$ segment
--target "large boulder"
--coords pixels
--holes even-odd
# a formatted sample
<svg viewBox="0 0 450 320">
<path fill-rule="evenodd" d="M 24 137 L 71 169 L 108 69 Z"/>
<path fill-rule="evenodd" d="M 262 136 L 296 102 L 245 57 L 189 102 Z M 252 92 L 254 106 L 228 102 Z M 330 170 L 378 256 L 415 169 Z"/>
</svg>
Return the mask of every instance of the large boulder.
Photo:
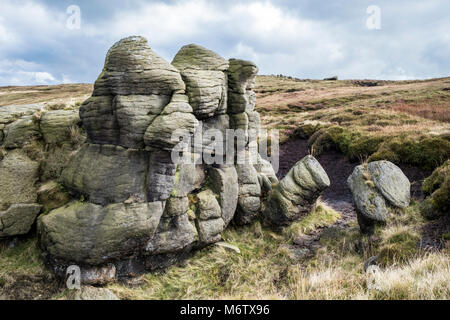
<svg viewBox="0 0 450 320">
<path fill-rule="evenodd" d="M 387 161 L 376 161 L 368 164 L 357 166 L 347 180 L 348 184 L 353 196 L 353 200 L 356 208 L 358 222 L 363 233 L 371 233 L 376 223 L 385 223 L 389 215 L 389 207 L 394 207 L 403 208 L 409 205 L 410 197 L 410 182 L 400 169 L 392 163 Z"/>
<path fill-rule="evenodd" d="M 307 215 L 315 205 L 316 201 L 322 192 L 330 185 L 330 181 L 326 173 L 318 161 L 313 157 L 308 155 L 295 164 L 288 173 L 269 194 L 263 213 L 267 221 L 274 225 L 285 225 L 295 220 L 297 220 Z"/>
<path fill-rule="evenodd" d="M 154 235 L 163 212 L 163 202 L 125 204 L 121 203 L 111 204 L 105 207 L 87 202 L 73 202 L 65 206 L 52 211 L 48 214 L 39 217 L 40 243 L 51 256 L 70 262 L 82 264 L 100 264 L 114 259 L 130 257 L 138 253 L 145 245 L 148 240 Z"/>
<path fill-rule="evenodd" d="M 378 222 L 385 222 L 389 215 L 385 199 L 383 197 L 376 188 L 376 187 L 365 179 L 365 170 L 362 166 L 358 166 L 354 170 L 352 174 L 348 179 L 348 185 L 353 195 L 353 199 L 357 213 L 358 220 L 361 229 L 365 234 L 371 231 L 375 221 Z"/>
<path fill-rule="evenodd" d="M 95 84 L 93 95 L 80 107 L 80 117 L 88 137 L 86 143 L 71 157 L 68 165 L 62 173 L 61 180 L 74 197 L 81 198 L 86 202 L 74 202 L 64 207 L 53 210 L 39 220 L 40 245 L 45 251 L 55 270 L 60 266 L 75 262 L 90 270 L 115 261 L 136 258 L 143 255 L 175 251 L 195 241 L 196 229 L 191 225 L 186 224 L 186 199 L 173 199 L 164 210 L 176 182 L 176 164 L 172 162 L 171 151 L 175 143 L 170 136 L 177 128 L 192 133 L 198 123 L 184 93 L 185 85 L 178 70 L 153 52 L 143 37 L 129 37 L 118 42 L 108 52 L 103 70 Z M 64 127 L 75 124 L 76 118 L 62 112 L 53 112 L 44 116 L 44 137 L 53 137 L 53 127 L 46 122 L 51 119 L 60 119 Z M 117 265 L 119 273 L 125 273 L 124 267 Z M 53 138 L 46 138 L 47 142 L 54 142 Z"/>
</svg>

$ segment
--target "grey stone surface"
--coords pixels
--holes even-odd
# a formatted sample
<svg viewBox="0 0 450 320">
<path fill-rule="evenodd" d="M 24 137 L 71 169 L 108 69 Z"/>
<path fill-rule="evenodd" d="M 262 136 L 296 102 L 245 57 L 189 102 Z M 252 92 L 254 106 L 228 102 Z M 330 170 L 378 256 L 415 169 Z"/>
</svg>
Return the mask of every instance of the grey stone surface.
<svg viewBox="0 0 450 320">
<path fill-rule="evenodd" d="M 0 107 L 0 125 L 5 125 L 24 117 L 33 115 L 34 113 L 39 112 L 46 109 L 44 104 L 28 104 L 26 105 L 14 105 L 4 106 Z"/>
<path fill-rule="evenodd" d="M 376 161 L 368 164 L 367 169 L 374 184 L 388 202 L 395 207 L 404 208 L 408 206 L 410 201 L 410 183 L 408 179 L 401 170 L 401 169 L 394 164 L 388 161 Z"/>
<path fill-rule="evenodd" d="M 300 219 L 309 213 L 315 205 L 317 199 L 320 195 L 330 184 L 329 178 L 317 160 L 313 157 L 308 155 L 295 164 L 288 173 L 270 193 L 265 204 L 265 208 L 263 212 L 265 218 L 271 223 L 277 225 L 285 225 L 292 221 Z"/>
<path fill-rule="evenodd" d="M 98 204 L 103 204 L 122 202 L 133 195 L 139 198 L 145 199 L 147 191 L 145 184 L 149 156 L 147 152 L 140 150 L 126 149 L 118 146 L 108 145 L 85 144 L 73 157 L 68 166 L 62 173 L 62 180 L 67 188 L 77 193 L 85 195 L 92 202 Z"/>
<path fill-rule="evenodd" d="M 0 210 L 8 208 L 10 204 L 31 204 L 36 202 L 37 196 L 35 184 L 38 178 L 39 163 L 30 159 L 23 151 L 17 149 L 8 152 L 0 162 Z"/>
<path fill-rule="evenodd" d="M 222 211 L 222 218 L 224 221 L 226 227 L 233 218 L 236 210 L 237 206 L 239 191 L 238 178 L 236 170 L 234 166 L 218 168 L 210 168 L 208 171 L 208 176 L 211 182 L 211 189 L 218 195 L 219 199 L 220 206 Z"/>
<path fill-rule="evenodd" d="M 355 205 L 358 212 L 368 219 L 382 222 L 387 220 L 388 214 L 387 208 L 385 200 L 376 188 L 370 185 L 364 177 L 364 166 L 357 166 L 354 170 L 352 174 L 348 179 L 348 184 L 352 192 Z"/>
<path fill-rule="evenodd" d="M 161 220 L 157 230 L 155 236 L 146 243 L 146 252 L 149 254 L 162 254 L 180 251 L 192 244 L 198 239 L 198 233 L 196 228 L 191 221 L 189 221 L 187 214 L 182 214 L 182 215 L 170 217 L 163 217 Z"/>
<path fill-rule="evenodd" d="M 300 168 L 292 169 L 289 180 L 272 189 L 278 182 L 271 164 L 257 157 L 257 150 L 254 146 L 260 129 L 260 116 L 255 110 L 254 82 L 258 69 L 252 62 L 234 59 L 227 61 L 215 53 L 198 45 L 189 45 L 180 49 L 171 65 L 153 52 L 143 37 L 129 37 L 118 42 L 108 51 L 104 67 L 95 84 L 93 95 L 81 105 L 79 115 L 88 138 L 79 150 L 70 156 L 69 163 L 61 175 L 61 181 L 73 198 L 79 199 L 38 218 L 38 228 L 40 244 L 55 269 L 73 263 L 79 264 L 89 271 L 86 283 L 98 284 L 102 280 L 154 269 L 176 261 L 192 250 L 221 240 L 221 234 L 232 220 L 239 224 L 251 223 L 261 212 L 261 199 L 271 192 L 279 193 L 290 207 L 286 210 L 284 203 L 273 202 L 271 206 L 288 220 L 309 209 L 322 189 L 329 183 L 314 161 L 305 160 Z M 44 138 L 49 144 L 59 143 L 65 129 L 76 122 L 76 116 L 59 110 L 44 116 Z M 211 163 L 205 160 L 224 159 L 227 129 L 242 129 L 238 137 L 244 137 L 244 148 L 236 155 L 238 160 L 242 154 L 251 160 L 244 163 Z M 180 140 L 173 135 L 180 129 L 190 138 L 202 135 L 199 140 L 185 141 L 184 148 L 178 149 Z M 196 160 L 195 164 L 175 163 L 172 158 L 178 151 Z M 222 134 L 214 137 L 208 135 L 213 129 Z M 292 184 L 296 187 L 292 190 L 287 189 Z"/>
<path fill-rule="evenodd" d="M 56 144 L 66 142 L 71 140 L 71 128 L 79 125 L 81 121 L 79 115 L 79 110 L 56 110 L 52 111 L 45 112 L 42 116 L 40 120 L 40 129 L 42 133 L 44 140 L 48 144 Z"/>
<path fill-rule="evenodd" d="M 41 248 L 42 247 L 50 254 L 66 261 L 96 265 L 104 263 L 113 259 L 130 257 L 136 255 L 154 235 L 163 212 L 163 202 L 125 204 L 119 203 L 107 205 L 105 207 L 87 202 L 73 202 L 65 206 L 52 211 L 48 214 L 38 217 Z"/>
<path fill-rule="evenodd" d="M 5 211 L 0 211 L 0 238 L 10 236 L 21 235 L 25 234 L 29 232 L 37 216 L 40 211 L 42 206 L 38 204 L 13 204 Z"/>
<path fill-rule="evenodd" d="M 16 148 L 20 148 L 34 139 L 38 139 L 41 135 L 39 130 L 39 126 L 37 122 L 33 116 L 28 116 L 20 119 L 10 124 L 5 126 L 4 132 L 5 136 L 3 144 L 5 148 L 11 149 Z"/>
<path fill-rule="evenodd" d="M 258 174 L 252 163 L 245 163 L 243 164 L 237 164 L 236 169 L 238 177 L 239 191 L 237 210 L 234 219 L 235 223 L 242 225 L 251 223 L 256 217 L 260 211 L 261 203 L 260 199 L 261 193 L 261 188 L 259 183 Z"/>
<path fill-rule="evenodd" d="M 228 112 L 233 114 L 242 113 L 248 111 L 253 111 L 256 103 L 256 96 L 253 90 L 258 69 L 252 62 L 236 59 L 230 59 L 229 62 L 230 66 L 227 72 L 228 76 L 228 96 L 229 101 L 228 106 Z"/>
<path fill-rule="evenodd" d="M 73 300 L 104 300 L 109 301 L 116 300 L 120 300 L 112 291 L 106 288 L 102 288 L 90 286 L 83 286 L 80 290 L 76 290 L 73 295 Z"/>
<path fill-rule="evenodd" d="M 197 204 L 197 215 L 198 219 L 203 220 L 207 220 L 211 219 L 220 218 L 222 214 L 221 212 L 221 208 L 216 198 L 216 195 L 209 189 L 205 189 L 207 190 L 202 191 L 197 194 L 198 203 Z"/>
<path fill-rule="evenodd" d="M 195 116 L 199 119 L 203 119 L 211 117 L 218 114 L 222 114 L 226 112 L 227 104 L 227 76 L 224 72 L 228 67 L 228 62 L 217 54 L 212 51 L 195 44 L 191 44 L 181 48 L 174 58 L 172 63 L 180 72 L 186 84 L 186 92 L 189 98 L 189 104 L 193 107 Z"/>
<path fill-rule="evenodd" d="M 208 244 L 216 242 L 221 240 L 221 233 L 223 230 L 225 225 L 222 218 L 215 218 L 217 219 L 203 220 L 199 220 L 198 225 L 199 241 L 203 244 Z"/>
<path fill-rule="evenodd" d="M 357 166 L 349 177 L 347 181 L 352 193 L 357 213 L 358 222 L 363 233 L 371 233 L 376 223 L 384 223 L 389 216 L 389 212 L 388 208 L 391 206 L 403 208 L 409 205 L 410 197 L 410 184 L 408 179 L 398 167 L 387 161 L 376 161 L 368 164 Z"/>
</svg>

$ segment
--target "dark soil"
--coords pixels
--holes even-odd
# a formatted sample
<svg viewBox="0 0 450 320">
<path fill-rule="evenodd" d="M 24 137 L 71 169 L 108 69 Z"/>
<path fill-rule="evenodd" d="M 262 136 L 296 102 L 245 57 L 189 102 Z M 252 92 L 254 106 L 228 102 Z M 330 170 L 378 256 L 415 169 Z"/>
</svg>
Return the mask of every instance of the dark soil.
<svg viewBox="0 0 450 320">
<path fill-rule="evenodd" d="M 425 250 L 439 250 L 444 248 L 446 240 L 443 239 L 443 235 L 450 232 L 450 215 L 446 215 L 436 220 L 432 221 L 425 225 L 422 229 L 422 237 L 420 247 Z"/>
<path fill-rule="evenodd" d="M 12 274 L 10 277 L 12 281 L 0 286 L 0 300 L 47 300 L 49 299 L 60 290 L 60 285 L 53 275 L 49 274 L 37 274 L 33 275 L 21 274 Z"/>
<path fill-rule="evenodd" d="M 331 184 L 322 194 L 321 199 L 334 209 L 342 214 L 342 219 L 335 224 L 334 227 L 343 228 L 347 228 L 350 223 L 356 221 L 356 215 L 351 192 L 347 184 L 347 179 L 355 168 L 359 163 L 351 162 L 340 152 L 333 150 L 329 150 L 316 157 L 317 159 L 328 174 Z M 278 178 L 282 179 L 296 162 L 309 154 L 307 140 L 301 139 L 292 140 L 280 145 L 280 159 L 279 170 L 277 174 Z M 446 217 L 429 223 L 422 230 L 422 240 L 421 247 L 439 249 L 443 247 L 442 234 L 450 231 L 450 218 Z M 423 180 L 432 173 L 410 165 L 400 165 L 400 167 L 411 183 L 411 196 L 416 200 L 422 200 L 424 196 L 421 190 Z M 314 249 L 324 228 L 321 228 L 309 235 L 297 240 L 303 244 Z"/>
<path fill-rule="evenodd" d="M 356 214 L 352 202 L 352 197 L 351 192 L 347 185 L 347 178 L 352 172 L 357 163 L 352 163 L 347 160 L 345 156 L 335 150 L 330 150 L 317 157 L 317 159 L 326 171 L 330 179 L 331 185 L 322 194 L 321 199 L 335 209 L 343 214 L 343 218 L 356 218 Z M 292 166 L 305 156 L 309 154 L 307 140 L 299 139 L 286 142 L 280 146 L 280 161 L 279 170 L 277 175 L 280 180 L 285 176 Z"/>
</svg>

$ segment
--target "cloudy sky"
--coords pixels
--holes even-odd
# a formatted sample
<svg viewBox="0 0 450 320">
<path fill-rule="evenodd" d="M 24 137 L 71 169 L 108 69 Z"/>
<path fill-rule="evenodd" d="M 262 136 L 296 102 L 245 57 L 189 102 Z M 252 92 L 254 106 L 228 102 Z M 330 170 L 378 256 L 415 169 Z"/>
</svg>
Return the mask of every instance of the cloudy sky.
<svg viewBox="0 0 450 320">
<path fill-rule="evenodd" d="M 321 1 L 308 0 L 226 1 L 186 0 L 182 1 L 144 0 L 115 1 L 107 0 L 41 0 L 0 0 L 0 85 L 19 85 L 93 82 L 102 69 L 105 55 L 109 47 L 122 38 L 131 35 L 141 35 L 147 38 L 151 48 L 170 62 L 181 46 L 191 43 L 197 43 L 217 52 L 226 58 L 237 57 L 254 61 L 260 68 L 260 74 L 283 74 L 297 77 L 318 79 L 335 75 L 342 79 L 370 78 L 375 79 L 415 79 L 450 76 L 450 0 L 345 0 Z M 80 9 L 80 19 L 73 8 L 73 4 Z"/>
</svg>

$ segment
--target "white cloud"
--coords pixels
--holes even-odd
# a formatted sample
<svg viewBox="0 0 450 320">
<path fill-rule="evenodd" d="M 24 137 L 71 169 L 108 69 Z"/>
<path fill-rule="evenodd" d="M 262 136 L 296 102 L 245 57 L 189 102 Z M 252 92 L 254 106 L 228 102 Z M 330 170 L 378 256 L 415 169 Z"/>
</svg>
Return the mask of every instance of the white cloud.
<svg viewBox="0 0 450 320">
<path fill-rule="evenodd" d="M 44 67 L 33 62 L 26 61 L 22 60 L 17 60 L 13 61 L 9 60 L 0 60 L 0 85 L 28 85 L 51 84 L 55 84 L 61 82 L 54 77 L 51 73 L 43 70 Z"/>
<path fill-rule="evenodd" d="M 217 52 L 226 58 L 234 57 L 252 60 L 258 64 L 261 73 L 285 74 L 302 77 L 321 78 L 335 74 L 342 78 L 384 78 L 389 79 L 422 78 L 448 75 L 450 65 L 447 58 L 450 52 L 448 31 L 450 24 L 446 14 L 450 6 L 445 0 L 428 1 L 379 1 L 382 17 L 381 31 L 366 30 L 366 6 L 358 1 L 330 4 L 316 2 L 314 6 L 292 1 L 289 6 L 272 1 L 223 1 L 189 0 L 165 3 L 161 0 L 149 1 L 131 1 L 126 4 L 110 5 L 103 12 L 97 2 L 94 11 L 88 1 L 80 2 L 82 21 L 80 30 L 69 30 L 66 26 L 67 14 L 65 5 L 46 5 L 50 0 L 26 1 L 0 0 L 0 85 L 23 81 L 48 83 L 77 81 L 82 82 L 92 82 L 100 70 L 106 51 L 113 43 L 126 36 L 141 35 L 148 39 L 151 47 L 169 61 L 181 46 L 190 43 L 201 44 Z M 7 70 L 5 60 L 14 65 Z"/>
</svg>

